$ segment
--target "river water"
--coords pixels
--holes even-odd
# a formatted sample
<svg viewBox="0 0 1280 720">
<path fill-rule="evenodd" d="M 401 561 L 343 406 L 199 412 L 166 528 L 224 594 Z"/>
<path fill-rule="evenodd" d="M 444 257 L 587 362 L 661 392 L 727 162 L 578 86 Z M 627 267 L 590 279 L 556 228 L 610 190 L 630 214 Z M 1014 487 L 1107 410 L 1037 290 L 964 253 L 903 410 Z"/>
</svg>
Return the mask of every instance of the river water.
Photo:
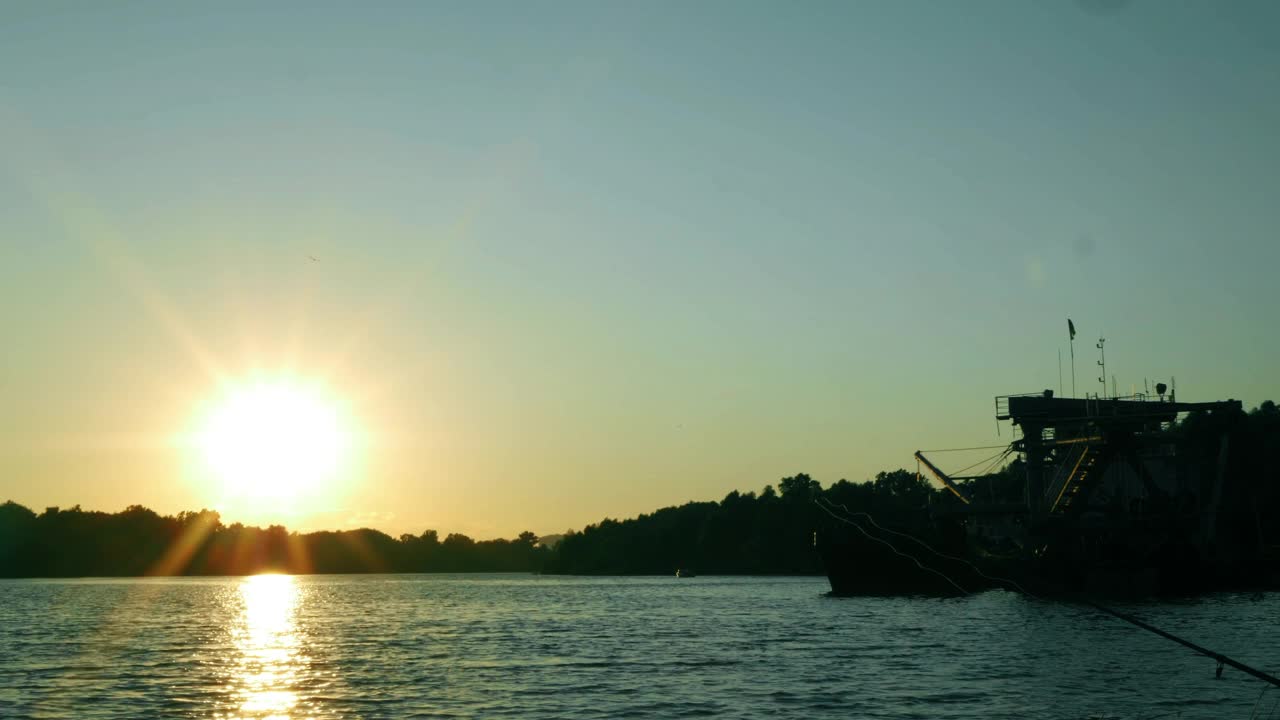
<svg viewBox="0 0 1280 720">
<path fill-rule="evenodd" d="M 507 575 L 386 575 L 122 580 L 113 579 L 0 581 L 0 717 L 31 718 L 586 718 L 774 717 L 789 718 L 1037 718 L 1267 717 L 1280 699 L 1280 689 L 1263 693 L 1264 684 L 1230 668 L 1216 680 L 1212 661 L 1090 609 L 1031 601 L 1000 590 L 960 599 L 847 599 L 827 597 L 825 578 L 568 578 Z M 1265 670 L 1280 671 L 1280 595 L 1220 595 L 1182 603 L 1123 606 L 1152 623 Z"/>
</svg>

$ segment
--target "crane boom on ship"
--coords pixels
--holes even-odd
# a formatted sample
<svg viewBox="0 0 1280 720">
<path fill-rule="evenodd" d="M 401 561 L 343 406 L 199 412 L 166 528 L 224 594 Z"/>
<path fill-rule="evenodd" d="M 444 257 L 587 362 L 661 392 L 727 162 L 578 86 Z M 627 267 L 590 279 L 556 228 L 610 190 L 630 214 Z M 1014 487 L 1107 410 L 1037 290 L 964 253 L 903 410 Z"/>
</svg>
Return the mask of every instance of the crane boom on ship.
<svg viewBox="0 0 1280 720">
<path fill-rule="evenodd" d="M 964 492 L 955 483 L 952 478 L 938 468 L 925 457 L 922 452 L 918 450 L 914 454 L 916 459 L 921 463 L 950 491 L 965 504 L 970 504 L 970 500 Z"/>
</svg>

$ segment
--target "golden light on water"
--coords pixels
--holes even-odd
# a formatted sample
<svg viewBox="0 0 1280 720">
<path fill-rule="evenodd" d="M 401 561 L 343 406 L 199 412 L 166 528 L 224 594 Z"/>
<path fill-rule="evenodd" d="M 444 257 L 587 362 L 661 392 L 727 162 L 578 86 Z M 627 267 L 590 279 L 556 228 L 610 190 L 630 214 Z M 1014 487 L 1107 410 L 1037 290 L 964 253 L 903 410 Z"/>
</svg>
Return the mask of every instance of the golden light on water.
<svg viewBox="0 0 1280 720">
<path fill-rule="evenodd" d="M 220 486 L 226 498 L 278 502 L 289 506 L 321 494 L 342 470 L 349 459 L 353 443 L 353 432 L 350 421 L 341 410 L 339 403 L 317 387 L 295 379 L 280 378 L 236 384 L 214 402 L 198 421 L 194 444 L 204 468 Z"/>
<path fill-rule="evenodd" d="M 231 679 L 233 695 L 239 704 L 239 719 L 285 720 L 292 717 L 299 701 L 295 689 L 305 662 L 301 639 L 296 623 L 299 593 L 295 578 L 287 575 L 259 575 L 246 578 L 239 587 L 243 607 L 240 620 L 232 632 L 233 641 L 239 652 L 239 663 Z"/>
</svg>

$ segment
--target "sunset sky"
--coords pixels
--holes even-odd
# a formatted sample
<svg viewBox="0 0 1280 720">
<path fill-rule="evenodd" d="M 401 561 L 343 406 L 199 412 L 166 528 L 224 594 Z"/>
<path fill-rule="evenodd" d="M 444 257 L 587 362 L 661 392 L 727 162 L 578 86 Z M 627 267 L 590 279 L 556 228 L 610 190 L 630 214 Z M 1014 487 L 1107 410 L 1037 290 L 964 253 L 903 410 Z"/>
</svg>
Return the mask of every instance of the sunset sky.
<svg viewBox="0 0 1280 720">
<path fill-rule="evenodd" d="M 369 525 L 389 532 L 456 531 L 483 538 L 563 529 L 762 486 L 803 470 L 825 483 L 913 465 L 914 449 L 998 444 L 992 396 L 1058 387 L 1060 350 L 1070 391 L 1066 318 L 1075 320 L 1078 391 L 1098 391 L 1095 342 L 1101 333 L 1120 390 L 1175 376 L 1180 400 L 1280 399 L 1280 33 L 1280 3 L 1270 2 L 819 2 L 3 3 L 0 17 L 0 501 L 116 511 L 135 503 L 166 513 L 217 506 L 225 520 L 313 529 Z M 240 497 L 213 476 L 191 440 L 237 388 L 278 381 L 310 389 L 340 422 L 348 446 L 341 467 L 302 503 L 285 495 Z"/>
</svg>

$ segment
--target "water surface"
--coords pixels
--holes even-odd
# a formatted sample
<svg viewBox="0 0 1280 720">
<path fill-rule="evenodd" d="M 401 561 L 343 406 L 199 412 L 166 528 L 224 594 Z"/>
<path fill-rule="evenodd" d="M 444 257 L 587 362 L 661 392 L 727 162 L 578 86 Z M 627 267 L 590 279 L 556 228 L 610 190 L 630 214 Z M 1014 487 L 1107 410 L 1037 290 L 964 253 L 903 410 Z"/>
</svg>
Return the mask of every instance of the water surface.
<svg viewBox="0 0 1280 720">
<path fill-rule="evenodd" d="M 1231 668 L 1216 680 L 1212 661 L 1088 609 L 1030 601 L 1000 590 L 960 599 L 843 599 L 826 597 L 824 578 L 565 578 L 526 576 L 383 575 L 188 579 L 0 581 L 0 716 L 40 718 L 407 718 L 411 717 L 610 718 L 628 717 L 935 718 L 1241 717 L 1268 716 L 1280 696 Z M 1272 672 L 1280 669 L 1280 600 L 1270 595 L 1218 595 L 1190 602 L 1124 606 L 1157 625 Z"/>
</svg>

